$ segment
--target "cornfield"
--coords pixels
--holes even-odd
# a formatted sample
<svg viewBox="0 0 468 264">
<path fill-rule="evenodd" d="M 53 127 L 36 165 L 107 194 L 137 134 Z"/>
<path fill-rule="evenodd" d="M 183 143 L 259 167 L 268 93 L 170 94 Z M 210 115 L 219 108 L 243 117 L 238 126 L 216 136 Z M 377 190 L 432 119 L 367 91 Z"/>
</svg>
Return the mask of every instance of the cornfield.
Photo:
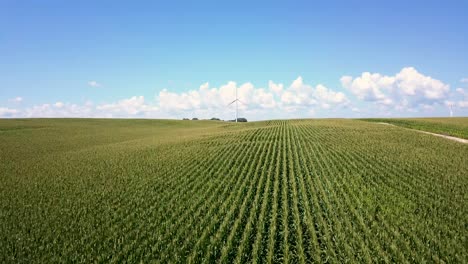
<svg viewBox="0 0 468 264">
<path fill-rule="evenodd" d="M 0 120 L 0 263 L 104 262 L 213 263 L 320 263 L 431 262 L 468 263 L 468 145 L 404 129 L 358 120 L 307 120 L 267 121 L 238 124 L 210 121 L 44 119 Z"/>
</svg>

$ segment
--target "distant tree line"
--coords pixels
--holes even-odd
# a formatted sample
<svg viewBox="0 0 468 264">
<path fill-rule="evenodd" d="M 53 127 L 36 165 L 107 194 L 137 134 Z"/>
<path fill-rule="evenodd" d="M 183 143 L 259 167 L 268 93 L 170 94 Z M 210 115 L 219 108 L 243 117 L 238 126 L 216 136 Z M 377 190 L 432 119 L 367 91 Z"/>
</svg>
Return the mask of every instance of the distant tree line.
<svg viewBox="0 0 468 264">
<path fill-rule="evenodd" d="M 236 122 L 235 118 L 234 120 L 222 120 L 219 118 L 214 117 L 208 120 L 216 121 Z M 237 122 L 248 122 L 246 118 L 238 118 L 237 117 Z M 195 117 L 193 118 L 191 119 L 193 120 L 199 120 L 199 119 Z M 188 118 L 184 118 L 181 120 L 191 120 Z"/>
<path fill-rule="evenodd" d="M 237 118 L 237 123 L 238 122 L 247 122 L 247 119 L 245 118 Z M 233 120 L 229 120 L 229 122 L 235 122 L 236 120 L 235 119 Z"/>
</svg>

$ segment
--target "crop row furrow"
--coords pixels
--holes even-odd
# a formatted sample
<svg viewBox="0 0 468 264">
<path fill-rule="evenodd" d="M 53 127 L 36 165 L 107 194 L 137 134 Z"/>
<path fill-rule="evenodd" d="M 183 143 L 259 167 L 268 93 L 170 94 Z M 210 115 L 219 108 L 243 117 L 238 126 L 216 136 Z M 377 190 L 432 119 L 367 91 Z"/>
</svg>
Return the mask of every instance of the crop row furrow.
<svg viewBox="0 0 468 264">
<path fill-rule="evenodd" d="M 369 167 L 371 173 L 374 177 L 370 178 L 371 180 L 376 181 L 376 185 L 380 188 L 389 188 L 388 192 L 394 192 L 391 188 L 396 188 L 398 190 L 404 182 L 400 181 L 401 180 L 396 181 L 395 175 L 401 175 L 400 178 L 404 178 L 411 179 L 411 175 L 405 175 L 408 177 L 404 177 L 405 173 L 403 172 L 395 172 L 387 168 L 379 162 L 374 160 L 365 160 L 361 157 L 367 157 L 364 153 L 360 155 L 354 155 L 352 159 L 360 161 L 364 164 L 368 164 L 371 163 L 375 165 Z M 405 226 L 401 226 L 392 233 L 401 234 L 408 237 L 406 238 L 413 242 L 415 247 L 417 247 L 416 251 L 421 255 L 421 253 L 430 252 L 430 250 L 425 249 L 426 246 L 421 241 L 421 237 L 426 241 L 428 240 L 424 237 L 433 236 L 433 230 L 429 230 L 422 234 L 415 236 L 415 231 L 417 232 L 417 230 L 410 231 L 405 231 Z M 438 240 L 439 239 L 435 238 L 430 240 L 434 242 L 433 246 L 437 246 Z M 399 190 L 398 194 L 403 193 L 409 193 L 409 190 L 402 189 L 404 190 Z M 415 252 L 411 252 L 412 257 L 415 258 Z M 430 204 L 431 200 L 427 200 L 426 204 Z M 426 258 L 431 258 L 435 256 L 426 256 Z M 419 194 L 415 194 L 413 195 L 419 196 Z M 421 200 L 425 200 L 422 196 Z"/>
<path fill-rule="evenodd" d="M 269 217 L 269 224 L 268 245 L 264 250 L 265 252 L 261 254 L 266 256 L 266 263 L 272 263 L 275 261 L 274 258 L 278 224 L 277 225 L 278 213 L 279 197 L 280 179 L 281 151 L 280 152 L 281 146 L 279 141 L 275 149 L 275 166 L 274 164 L 275 171 L 274 184 L 272 198 L 271 202 L 272 204 L 272 208 Z M 278 125 L 280 125 L 281 129 L 283 124 L 278 121 Z"/>
<path fill-rule="evenodd" d="M 337 182 L 337 180 L 342 179 L 341 172 L 337 170 L 337 166 L 332 164 L 341 164 L 339 159 L 335 161 L 336 156 L 326 154 L 329 150 L 324 150 L 321 144 L 313 142 L 311 147 L 315 149 L 317 153 L 322 153 L 323 161 L 322 165 L 328 176 L 325 176 L 323 182 L 328 190 L 333 190 L 329 192 L 331 199 L 335 201 L 336 207 L 338 210 L 339 215 L 343 215 L 345 210 L 349 211 L 352 220 L 354 220 L 352 226 L 358 229 L 357 232 L 364 235 L 364 239 L 355 236 L 360 245 L 359 247 L 363 254 L 364 260 L 367 262 L 382 261 L 389 262 L 385 252 L 381 250 L 378 242 L 375 242 L 373 236 L 364 221 L 362 214 L 357 211 L 363 209 L 362 201 L 358 199 L 350 200 L 349 197 L 355 194 L 349 191 L 347 187 L 353 179 L 349 178 L 346 182 Z M 372 260 L 370 250 L 376 250 L 379 254 L 373 256 L 378 256 L 382 259 Z M 304 133 L 312 133 L 308 135 L 314 135 L 310 129 L 306 129 Z M 345 225 L 348 225 L 348 231 L 351 223 L 345 222 Z"/>
<path fill-rule="evenodd" d="M 224 220 L 223 230 L 227 223 L 228 219 L 232 216 L 235 210 L 238 206 L 237 199 L 239 199 L 243 191 L 252 183 L 253 179 L 246 174 L 248 166 L 245 166 L 246 162 L 253 160 L 262 151 L 266 144 L 254 142 L 248 149 L 243 151 L 242 155 L 238 156 L 243 158 L 241 160 L 236 166 L 232 166 L 228 177 L 236 178 L 240 184 L 240 185 L 231 190 L 227 197 L 217 197 L 222 202 L 221 206 L 215 207 L 213 205 L 207 213 L 208 218 L 209 222 L 204 221 L 200 223 L 200 228 L 201 234 L 194 233 L 198 239 L 195 244 L 188 259 L 189 263 L 204 261 L 208 261 L 206 259 L 202 259 L 203 250 L 214 253 L 219 252 L 219 249 L 216 244 L 212 243 L 217 237 L 210 237 L 219 227 L 221 230 L 221 220 Z M 260 136 L 264 131 L 260 130 Z M 211 244 L 213 248 L 208 248 Z M 219 232 L 215 235 L 220 236 Z M 243 146 L 238 146 L 242 149 Z"/>
<path fill-rule="evenodd" d="M 220 262 L 235 262 L 242 258 L 244 249 L 248 243 L 254 222 L 254 217 L 256 214 L 258 207 L 258 201 L 260 197 L 260 190 L 265 188 L 264 185 L 267 186 L 268 182 L 265 183 L 266 176 L 263 167 L 269 163 L 269 159 L 273 142 L 268 140 L 268 148 L 252 165 L 256 164 L 254 175 L 260 174 L 260 183 L 255 188 L 255 197 L 253 202 L 249 205 L 242 205 L 241 210 L 232 228 L 226 244 L 221 253 Z M 239 227 L 244 227 L 244 232 L 242 230 L 238 233 L 242 233 L 242 240 L 235 239 L 234 237 Z M 243 215 L 250 207 L 250 212 L 248 220 L 245 221 Z M 268 129 L 268 134 L 277 133 L 277 128 L 273 129 Z M 234 254 L 237 254 L 237 258 L 235 258 Z M 239 243 L 235 242 L 239 241 Z"/>
<path fill-rule="evenodd" d="M 267 174 L 268 176 L 266 193 L 263 198 L 259 219 L 257 224 L 258 230 L 256 234 L 254 243 L 252 246 L 252 263 L 256 263 L 265 261 L 266 255 L 266 248 L 268 241 L 269 228 L 272 218 L 268 217 L 268 213 L 272 208 L 272 199 L 275 181 L 273 179 L 275 171 L 275 161 L 277 157 L 278 153 L 276 150 L 278 145 L 278 140 L 273 140 L 279 133 L 279 127 L 275 125 L 275 133 L 271 133 L 273 138 L 269 137 L 272 143 L 271 157 L 270 155 L 269 163 L 264 167 L 268 170 Z"/>
<path fill-rule="evenodd" d="M 299 172 L 295 172 L 293 148 L 296 150 L 293 143 L 294 139 L 293 134 L 290 130 L 294 129 L 290 124 L 286 132 L 287 139 L 285 143 L 287 146 L 287 158 L 289 170 L 288 179 L 289 177 L 288 183 L 289 181 L 288 190 L 289 190 L 291 199 L 289 199 L 290 203 L 289 208 L 293 208 L 292 213 L 293 217 L 290 226 L 291 230 L 295 230 L 297 232 L 291 236 L 292 243 L 291 244 L 295 245 L 294 256 L 293 262 L 302 264 L 306 262 L 306 258 L 305 254 L 303 241 L 304 237 L 302 229 L 302 223 L 299 208 L 301 199 L 299 197 L 297 189 L 296 178 Z"/>
<path fill-rule="evenodd" d="M 221 263 L 231 262 L 229 260 L 235 252 L 233 248 L 240 235 L 237 235 L 238 229 L 242 224 L 244 222 L 246 209 L 250 207 L 253 197 L 258 190 L 259 184 L 261 186 L 264 177 L 260 177 L 258 171 L 260 163 L 264 162 L 266 151 L 270 146 L 270 142 L 263 143 L 262 151 L 245 164 L 242 166 L 249 169 L 245 173 L 247 178 L 253 178 L 252 184 L 245 189 L 236 197 L 237 201 L 230 209 L 220 226 L 217 232 L 213 236 L 213 243 L 216 244 L 221 241 L 223 246 L 220 251 L 208 251 L 204 259 L 208 260 L 210 262 L 217 260 Z M 232 249 L 232 255 L 229 254 Z M 230 233 L 228 229 L 228 228 L 230 228 Z"/>
<path fill-rule="evenodd" d="M 310 148 L 302 147 L 300 143 L 299 145 L 301 156 L 305 158 L 305 164 L 307 180 L 306 179 L 308 197 L 312 199 L 311 203 L 313 207 L 312 211 L 317 221 L 314 222 L 317 232 L 317 237 L 321 252 L 321 259 L 325 262 L 331 261 L 334 262 L 338 261 L 337 259 L 336 246 L 336 242 L 333 236 L 333 223 L 337 223 L 338 221 L 333 211 L 332 205 L 329 200 L 330 193 L 324 187 L 323 182 L 327 176 L 321 165 L 320 159 L 321 153 L 316 153 L 316 151 Z M 310 151 L 314 157 L 312 160 L 311 155 Z"/>
<path fill-rule="evenodd" d="M 316 221 L 312 215 L 313 211 L 310 201 L 307 196 L 306 186 L 304 180 L 306 176 L 311 174 L 307 167 L 304 166 L 305 162 L 303 153 L 301 151 L 300 144 L 301 140 L 297 136 L 297 132 L 293 129 L 291 145 L 292 143 L 294 165 L 300 173 L 299 175 L 297 172 L 297 180 L 298 190 L 300 194 L 299 199 L 303 208 L 303 214 L 302 218 L 304 241 L 305 249 L 305 253 L 309 261 L 316 262 L 321 262 L 321 252 L 317 237 L 318 231 L 316 230 L 314 222 Z"/>
<path fill-rule="evenodd" d="M 333 245 L 334 249 L 331 253 L 341 262 L 345 262 L 358 251 L 358 249 L 362 244 L 359 237 L 353 237 L 350 242 L 354 244 L 353 249 L 354 254 L 350 255 L 343 252 L 349 252 L 350 250 L 346 242 L 344 246 L 342 243 L 350 238 L 343 238 L 344 230 L 341 224 L 349 225 L 350 224 L 343 219 L 344 214 L 341 210 L 341 202 L 336 200 L 335 190 L 330 190 L 326 183 L 331 174 L 324 167 L 322 160 L 324 153 L 313 145 L 312 146 L 305 143 L 306 144 L 298 144 L 298 147 L 304 160 L 304 166 L 306 171 L 310 170 L 315 172 L 312 179 L 317 182 L 314 183 L 323 203 L 328 206 L 320 208 L 326 213 L 325 217 L 329 220 L 333 235 Z M 304 133 L 302 130 L 309 129 L 307 126 L 306 128 L 298 127 L 299 132 Z M 311 169 L 307 168 L 311 165 Z M 316 135 L 312 134 L 313 138 Z M 303 136 L 302 134 L 298 133 L 299 135 Z"/>
<path fill-rule="evenodd" d="M 281 223 L 279 233 L 279 238 L 278 240 L 279 246 L 276 250 L 276 261 L 281 261 L 285 263 L 291 263 L 291 256 L 289 240 L 289 217 L 288 194 L 288 170 L 287 157 L 286 134 L 288 124 L 284 123 L 282 127 L 281 136 L 281 155 L 282 153 L 281 163 L 282 167 L 280 177 L 281 175 L 281 183 L 280 187 L 281 191 L 280 199 L 281 203 Z"/>
<path fill-rule="evenodd" d="M 369 212 L 368 225 L 370 225 L 374 232 L 374 233 L 379 235 L 381 243 L 385 243 L 381 246 L 388 249 L 396 259 L 399 262 L 405 262 L 407 261 L 404 253 L 413 255 L 413 260 L 416 261 L 415 252 L 409 248 L 406 240 L 404 240 L 402 236 L 398 230 L 391 228 L 385 219 L 380 219 L 378 210 L 379 206 L 377 206 L 373 214 Z M 350 171 L 358 171 L 358 167 L 355 167 L 354 163 L 349 160 L 350 159 L 349 155 L 344 155 L 336 154 L 342 162 L 343 160 L 348 167 L 351 163 L 353 167 Z M 386 185 L 380 185 L 374 181 L 367 181 L 367 184 L 371 185 L 375 188 L 381 188 Z M 353 181 L 348 181 L 345 179 L 342 180 L 350 184 L 353 189 L 360 189 Z M 386 245 L 387 240 L 386 237 L 393 237 L 392 242 L 392 245 Z M 364 200 L 365 204 L 363 205 L 368 208 L 373 208 L 373 205 L 369 204 L 368 200 Z M 349 176 L 349 170 L 344 169 L 344 175 Z M 393 244 L 395 241 L 399 241 L 399 247 Z M 383 224 L 383 229 L 378 226 Z"/>
<path fill-rule="evenodd" d="M 165 211 L 158 210 L 156 216 L 160 217 L 151 217 L 152 221 L 148 226 L 148 230 L 161 230 L 161 227 L 168 227 L 155 236 L 154 233 L 151 237 L 147 237 L 147 242 L 148 246 L 151 246 L 151 251 L 153 252 L 157 251 L 158 253 L 161 249 L 159 245 L 164 241 L 163 235 L 169 230 L 171 230 L 166 223 L 172 219 L 174 219 L 164 212 L 174 213 L 172 209 L 175 204 L 174 201 L 177 201 L 181 199 L 180 195 L 185 193 L 186 190 L 191 190 L 188 188 L 194 187 L 189 183 L 186 185 L 180 184 L 180 186 L 185 188 L 177 192 L 173 193 L 172 197 L 167 196 L 171 198 L 170 201 L 165 201 L 165 204 L 172 207 L 163 207 Z M 204 175 L 203 171 L 196 171 L 197 173 L 187 170 L 183 173 L 181 173 L 178 179 L 182 179 L 190 175 L 195 179 L 197 175 Z M 141 208 L 143 207 L 136 204 L 125 207 L 128 208 Z M 122 227 L 116 226 L 113 228 L 116 230 L 122 230 Z M 129 222 L 124 219 L 120 219 L 121 223 L 125 223 Z M 120 250 L 121 254 L 114 256 L 115 259 L 118 255 L 123 256 L 124 251 Z M 152 208 L 156 205 L 152 204 L 147 207 Z M 209 173 L 205 173 L 208 178 L 211 174 Z M 197 181 L 192 181 L 193 184 L 198 183 Z M 154 244 L 154 239 L 159 240 Z M 207 188 L 207 194 L 211 189 Z M 147 236 L 152 233 L 146 232 Z M 182 219 L 179 215 L 177 219 Z M 134 228 L 133 231 L 138 230 L 137 228 Z M 132 249 L 127 247 L 127 251 Z M 180 210 L 180 212 L 184 212 L 184 210 Z M 126 234 L 128 240 L 129 235 Z M 210 157 L 215 159 L 215 156 Z M 201 200 L 204 197 L 199 197 Z M 125 218 L 132 217 L 131 215 Z M 157 204 L 160 204 L 159 200 Z"/>
<path fill-rule="evenodd" d="M 223 203 L 223 197 L 237 188 L 242 182 L 240 178 L 225 176 L 231 174 L 234 169 L 234 164 L 246 158 L 240 154 L 245 150 L 238 144 L 233 144 L 235 150 L 232 152 L 226 152 L 227 156 L 222 157 L 221 163 L 216 166 L 217 170 L 216 174 L 220 176 L 223 182 L 218 183 L 208 180 L 208 187 L 217 189 L 204 199 L 199 200 L 195 206 L 185 211 L 185 214 L 177 220 L 177 226 L 173 228 L 172 241 L 171 243 L 177 245 L 177 252 L 171 252 L 172 257 L 176 259 L 180 258 L 183 260 L 192 247 L 193 240 L 195 237 L 189 234 L 200 230 L 191 228 L 198 221 L 197 227 L 201 228 L 205 225 L 204 223 L 210 219 L 210 216 L 217 206 Z M 253 131 L 246 140 L 252 139 L 252 137 L 257 138 L 258 131 Z M 234 160 L 230 158 L 234 156 Z M 202 187 L 199 191 L 204 189 Z"/>
<path fill-rule="evenodd" d="M 97 227 L 98 229 L 94 232 L 103 232 L 99 229 L 110 229 L 112 233 L 117 233 L 122 232 L 123 224 L 128 222 L 126 221 L 134 216 L 134 215 L 147 213 L 153 210 L 147 210 L 152 208 L 152 204 L 148 204 L 148 206 L 144 206 L 141 204 L 134 204 L 135 200 L 126 200 L 124 197 L 129 194 L 123 193 L 118 197 L 114 198 L 114 200 L 110 201 L 112 207 L 125 208 L 134 208 L 140 211 L 124 212 L 119 210 L 113 212 L 114 217 L 110 218 L 102 219 L 102 223 L 105 224 Z M 89 250 L 94 251 L 94 250 L 99 251 L 101 246 L 107 246 L 112 244 L 115 250 L 117 249 L 115 243 L 118 243 L 119 239 L 114 236 L 106 238 L 106 243 L 99 244 L 97 248 L 96 247 L 88 248 Z M 93 245 L 92 237 L 93 233 L 88 232 L 85 237 L 82 237 L 81 240 L 84 244 L 89 246 Z M 143 192 L 142 188 L 145 186 L 132 185 L 131 188 L 133 193 Z M 173 177 L 168 177 L 169 182 L 171 180 L 177 183 L 177 178 Z M 78 250 L 74 248 L 70 247 L 67 252 L 72 252 Z M 145 200 L 150 202 L 154 199 L 149 199 Z M 115 254 L 113 257 L 115 258 L 120 255 Z M 185 186 L 182 184 L 177 185 L 180 187 Z M 121 213 L 126 213 L 122 218 Z M 126 233 L 126 237 L 127 236 L 132 234 Z M 189 169 L 185 171 L 189 174 Z M 141 211 L 142 208 L 146 210 Z"/>
<path fill-rule="evenodd" d="M 264 227 L 264 215 L 266 207 L 266 202 L 268 199 L 269 195 L 268 195 L 270 187 L 271 173 L 270 166 L 274 152 L 272 150 L 276 145 L 274 141 L 269 141 L 269 144 L 264 163 L 259 162 L 257 165 L 256 173 L 261 173 L 261 179 L 265 181 L 263 186 L 263 190 L 258 191 L 253 202 L 244 232 L 243 232 L 241 241 L 237 251 L 234 263 L 244 263 L 258 260 L 258 256 L 252 256 L 253 260 L 248 258 L 253 246 L 254 251 L 259 245 L 252 245 L 253 239 L 257 236 L 259 236 L 261 240 L 262 227 Z M 275 135 L 279 133 L 279 130 L 275 127 L 267 129 L 271 131 L 268 135 Z M 261 208 L 258 207 L 261 202 Z M 259 190 L 262 187 L 258 186 Z M 259 202 L 260 198 L 263 201 Z M 258 170 L 261 169 L 261 172 Z M 258 212 L 259 208 L 260 212 Z"/>
<path fill-rule="evenodd" d="M 400 241 L 400 246 L 407 249 L 411 247 L 415 249 L 409 251 L 407 250 L 403 251 L 407 254 L 410 254 L 413 260 L 420 259 L 420 255 L 426 252 L 430 252 L 426 249 L 426 246 L 421 241 L 420 236 L 415 236 L 413 231 L 404 231 L 407 229 L 403 226 L 399 226 L 398 228 L 393 227 L 389 232 L 396 236 L 398 241 Z M 370 181 L 368 183 L 379 189 L 387 189 L 387 193 L 394 193 L 394 188 L 400 184 L 394 181 L 395 175 L 402 175 L 400 174 L 395 174 L 390 171 L 386 168 L 379 168 L 375 166 L 370 167 L 370 172 L 374 177 L 369 178 Z M 361 157 L 365 155 L 353 155 L 352 159 L 360 161 L 366 164 L 374 161 L 367 160 L 363 160 Z M 390 249 L 395 252 L 402 252 L 397 250 L 394 246 L 391 246 Z M 414 244 L 410 247 L 407 243 L 408 240 Z M 390 227 L 388 224 L 384 223 L 384 227 Z M 402 239 L 401 236 L 407 237 Z M 431 257 L 430 255 L 425 257 Z M 399 254 L 395 254 L 398 256 Z"/>
</svg>

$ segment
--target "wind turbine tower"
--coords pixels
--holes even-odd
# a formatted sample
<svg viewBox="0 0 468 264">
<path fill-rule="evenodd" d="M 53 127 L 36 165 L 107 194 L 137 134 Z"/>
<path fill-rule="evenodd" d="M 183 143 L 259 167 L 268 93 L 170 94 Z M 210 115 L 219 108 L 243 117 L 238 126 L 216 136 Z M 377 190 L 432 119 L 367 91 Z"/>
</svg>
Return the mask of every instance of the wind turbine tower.
<svg viewBox="0 0 468 264">
<path fill-rule="evenodd" d="M 235 99 L 236 106 L 236 124 L 238 121 L 238 94 L 237 96 L 238 91 L 237 90 L 238 90 L 236 86 L 235 90 L 236 90 L 236 101 Z"/>
<path fill-rule="evenodd" d="M 235 120 L 236 124 L 238 121 L 238 103 L 239 101 L 237 91 L 237 87 L 235 87 L 236 95 L 235 99 L 236 97 L 236 99 L 229 104 L 228 105 L 228 106 L 234 103 L 235 103 L 236 107 L 236 111 Z"/>
<path fill-rule="evenodd" d="M 449 104 L 450 112 L 450 117 L 453 117 L 453 104 L 451 103 Z"/>
</svg>

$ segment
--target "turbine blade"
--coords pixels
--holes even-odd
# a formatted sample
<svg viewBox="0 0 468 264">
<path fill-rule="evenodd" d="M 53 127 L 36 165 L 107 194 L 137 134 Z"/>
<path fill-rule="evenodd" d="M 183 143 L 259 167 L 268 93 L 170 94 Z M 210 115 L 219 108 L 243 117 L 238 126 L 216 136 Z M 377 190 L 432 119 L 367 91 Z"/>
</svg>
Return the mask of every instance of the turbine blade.
<svg viewBox="0 0 468 264">
<path fill-rule="evenodd" d="M 226 106 L 228 106 L 232 104 L 237 101 L 239 100 L 237 99 L 233 101 Z"/>
</svg>

